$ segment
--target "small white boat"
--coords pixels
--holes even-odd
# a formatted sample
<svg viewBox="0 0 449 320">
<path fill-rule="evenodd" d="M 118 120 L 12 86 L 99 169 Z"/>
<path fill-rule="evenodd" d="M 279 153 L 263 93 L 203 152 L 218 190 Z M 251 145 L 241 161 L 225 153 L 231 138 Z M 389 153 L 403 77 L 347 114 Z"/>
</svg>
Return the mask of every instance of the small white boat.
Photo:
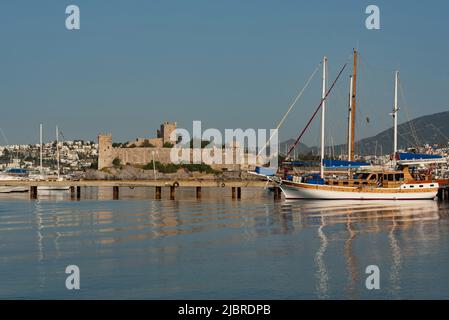
<svg viewBox="0 0 449 320">
<path fill-rule="evenodd" d="M 38 186 L 38 191 L 66 191 L 70 190 L 70 186 Z M 64 181 L 63 178 L 59 177 L 56 181 Z"/>
<path fill-rule="evenodd" d="M 20 186 L 11 186 L 5 185 L 7 186 L 0 186 L 0 193 L 5 193 L 22 192 L 26 192 L 30 190 L 26 187 Z M 0 175 L 0 181 L 4 182 L 5 181 L 14 181 L 23 180 L 23 178 L 22 177 L 9 175 L 7 173 L 1 172 Z"/>
<path fill-rule="evenodd" d="M 30 176 L 31 179 L 39 181 L 47 181 L 48 177 L 44 174 L 42 174 L 42 152 L 43 148 L 42 143 L 42 123 L 40 126 L 40 173 L 36 175 Z M 60 176 L 60 165 L 59 142 L 59 131 L 57 126 L 56 128 L 56 149 L 57 171 L 57 180 L 55 181 L 64 181 L 63 177 Z M 38 191 L 66 191 L 70 190 L 70 186 L 63 186 L 65 185 L 57 186 L 47 186 L 43 185 L 45 186 L 39 186 L 37 187 Z"/>
</svg>

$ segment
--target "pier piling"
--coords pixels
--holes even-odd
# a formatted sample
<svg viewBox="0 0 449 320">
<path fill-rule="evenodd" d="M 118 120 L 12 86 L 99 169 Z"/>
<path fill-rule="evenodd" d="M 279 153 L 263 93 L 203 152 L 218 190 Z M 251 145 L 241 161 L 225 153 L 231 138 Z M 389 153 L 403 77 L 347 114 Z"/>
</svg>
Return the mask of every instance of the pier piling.
<svg viewBox="0 0 449 320">
<path fill-rule="evenodd" d="M 76 188 L 76 198 L 79 200 L 81 197 L 81 188 L 82 187 L 78 186 Z"/>
<path fill-rule="evenodd" d="M 235 199 L 236 197 L 236 187 L 232 187 L 231 191 L 232 193 L 232 199 Z"/>
<path fill-rule="evenodd" d="M 241 187 L 237 187 L 237 198 L 240 199 L 241 199 Z"/>
<path fill-rule="evenodd" d="M 118 200 L 119 196 L 119 187 L 117 186 L 113 186 L 113 200 Z"/>
<path fill-rule="evenodd" d="M 198 186 L 196 188 L 196 198 L 199 199 L 201 198 L 201 188 L 202 187 Z"/>
<path fill-rule="evenodd" d="M 157 199 L 161 199 L 162 189 L 162 187 L 158 186 L 156 186 L 155 189 L 155 198 Z"/>
<path fill-rule="evenodd" d="M 175 196 L 175 188 L 174 186 L 170 186 L 170 200 L 174 200 Z"/>
<path fill-rule="evenodd" d="M 278 187 L 274 187 L 274 199 L 277 200 L 281 199 L 281 189 Z"/>
<path fill-rule="evenodd" d="M 37 195 L 38 191 L 37 190 L 37 186 L 31 186 L 30 189 L 30 198 L 33 199 L 37 199 Z"/>
</svg>

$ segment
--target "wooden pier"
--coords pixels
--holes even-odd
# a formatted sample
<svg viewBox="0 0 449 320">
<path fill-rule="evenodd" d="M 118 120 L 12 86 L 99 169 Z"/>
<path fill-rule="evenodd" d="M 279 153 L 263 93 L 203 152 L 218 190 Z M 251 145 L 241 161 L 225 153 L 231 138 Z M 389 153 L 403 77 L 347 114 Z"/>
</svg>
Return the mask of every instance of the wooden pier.
<svg viewBox="0 0 449 320">
<path fill-rule="evenodd" d="M 72 199 L 81 199 L 81 187 L 108 187 L 112 189 L 112 198 L 116 200 L 119 199 L 121 187 L 127 187 L 131 188 L 142 187 L 155 187 L 155 199 L 162 199 L 162 188 L 168 189 L 170 199 L 175 199 L 176 191 L 177 188 L 195 188 L 196 199 L 200 199 L 202 194 L 202 188 L 231 188 L 231 195 L 232 199 L 241 199 L 242 195 L 242 188 L 266 188 L 268 182 L 261 180 L 205 180 L 198 179 L 196 180 L 84 180 L 74 181 L 70 180 L 62 181 L 0 181 L 0 186 L 24 186 L 29 187 L 30 199 L 36 199 L 38 195 L 38 186 L 44 186 L 57 187 L 70 186 L 70 194 Z M 280 189 L 275 186 L 274 199 L 280 199 Z M 267 186 L 273 186 L 270 182 Z"/>
</svg>

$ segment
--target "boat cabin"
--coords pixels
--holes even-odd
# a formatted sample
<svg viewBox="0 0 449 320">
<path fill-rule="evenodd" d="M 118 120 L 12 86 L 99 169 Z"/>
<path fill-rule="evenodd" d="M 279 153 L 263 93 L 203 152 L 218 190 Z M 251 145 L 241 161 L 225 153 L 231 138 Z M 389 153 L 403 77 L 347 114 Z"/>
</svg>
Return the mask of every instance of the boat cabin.
<svg viewBox="0 0 449 320">
<path fill-rule="evenodd" d="M 409 171 L 408 167 L 404 166 L 401 170 L 384 170 L 377 172 L 363 172 L 355 173 L 352 179 L 345 178 L 343 179 L 326 179 L 324 183 L 328 185 L 345 186 L 369 186 L 376 187 L 395 188 L 405 183 L 410 183 L 417 182 L 418 179 L 421 183 L 425 181 L 420 177 L 414 177 Z"/>
</svg>

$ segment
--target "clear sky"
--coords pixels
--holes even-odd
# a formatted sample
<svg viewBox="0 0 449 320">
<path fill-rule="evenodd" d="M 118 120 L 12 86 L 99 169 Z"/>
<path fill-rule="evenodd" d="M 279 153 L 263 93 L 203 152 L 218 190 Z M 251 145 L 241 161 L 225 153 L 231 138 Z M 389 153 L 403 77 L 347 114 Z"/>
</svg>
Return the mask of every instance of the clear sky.
<svg viewBox="0 0 449 320">
<path fill-rule="evenodd" d="M 156 128 L 163 121 L 177 121 L 180 126 L 191 130 L 192 120 L 201 120 L 206 128 L 273 128 L 323 56 L 328 56 L 330 82 L 356 46 L 360 52 L 358 137 L 373 135 L 391 125 L 389 114 L 392 107 L 393 71 L 399 68 L 404 96 L 399 122 L 422 115 L 449 110 L 447 94 L 449 90 L 449 40 L 448 1 L 398 1 L 200 0 L 117 1 L 105 0 L 38 1 L 6 0 L 0 2 L 0 124 L 10 143 L 35 143 L 38 139 L 39 122 L 44 124 L 45 139 L 54 139 L 54 125 L 59 125 L 66 138 L 95 140 L 99 132 L 111 132 L 115 141 L 131 140 L 137 137 L 154 136 Z M 330 98 L 327 119 L 328 136 L 336 143 L 345 140 L 349 67 Z M 282 139 L 297 137 L 319 100 L 321 88 L 319 73 L 279 134 Z M 81 12 L 81 30 L 69 31 L 65 28 L 65 7 L 70 4 L 79 5 Z M 381 30 L 365 29 L 365 9 L 370 3 L 380 6 Z M 318 144 L 318 124 L 315 124 L 303 141 L 310 145 Z M 6 143 L 0 135 L 0 144 Z"/>
</svg>

